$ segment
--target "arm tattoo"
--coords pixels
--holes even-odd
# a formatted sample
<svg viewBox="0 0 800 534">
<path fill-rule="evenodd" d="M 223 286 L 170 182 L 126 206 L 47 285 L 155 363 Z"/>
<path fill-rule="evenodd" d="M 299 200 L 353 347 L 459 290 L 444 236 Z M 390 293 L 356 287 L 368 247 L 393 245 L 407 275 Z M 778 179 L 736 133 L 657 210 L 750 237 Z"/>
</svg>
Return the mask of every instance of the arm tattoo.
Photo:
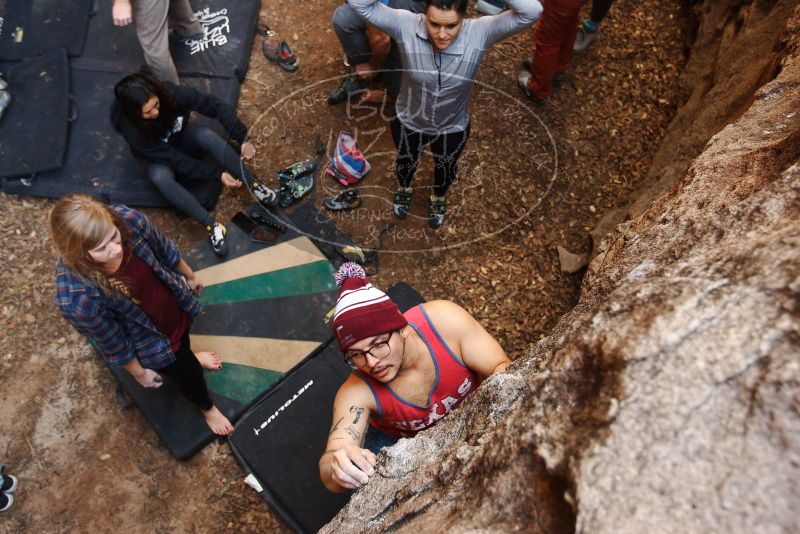
<svg viewBox="0 0 800 534">
<path fill-rule="evenodd" d="M 352 423 L 352 424 L 356 424 L 360 421 L 360 416 L 363 414 L 364 410 L 363 408 L 356 406 L 351 406 L 349 412 L 355 414 L 355 417 Z"/>
<path fill-rule="evenodd" d="M 357 442 L 360 442 L 361 435 L 360 432 L 353 427 L 349 426 L 345 428 L 345 432 Z"/>
<path fill-rule="evenodd" d="M 333 434 L 338 428 L 338 426 L 344 418 L 342 416 L 332 427 L 329 433 L 329 436 Z"/>
</svg>

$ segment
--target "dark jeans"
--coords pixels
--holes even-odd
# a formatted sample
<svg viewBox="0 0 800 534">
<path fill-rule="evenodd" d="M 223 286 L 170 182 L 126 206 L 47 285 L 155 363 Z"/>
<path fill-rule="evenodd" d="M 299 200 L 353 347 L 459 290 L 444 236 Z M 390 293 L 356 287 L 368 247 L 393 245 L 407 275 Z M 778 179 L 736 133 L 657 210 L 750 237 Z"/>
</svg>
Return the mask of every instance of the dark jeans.
<svg viewBox="0 0 800 534">
<path fill-rule="evenodd" d="M 401 187 L 410 187 L 412 183 L 422 152 L 429 145 L 434 161 L 434 184 L 433 191 L 435 196 L 444 196 L 456 177 L 458 160 L 466 144 L 470 134 L 470 126 L 464 131 L 445 134 L 433 135 L 417 132 L 406 127 L 395 117 L 391 123 L 391 130 L 394 142 L 398 150 L 395 163 L 396 176 Z"/>
<path fill-rule="evenodd" d="M 176 361 L 156 371 L 164 374 L 176 381 L 182 394 L 189 400 L 198 406 L 201 410 L 206 411 L 213 407 L 213 403 L 210 398 L 203 374 L 203 369 L 190 347 L 189 331 L 182 336 L 180 348 L 175 352 Z"/>
<path fill-rule="evenodd" d="M 223 168 L 239 179 L 244 181 L 249 187 L 254 178 L 241 161 L 236 151 L 222 138 L 206 126 L 194 124 L 189 124 L 184 132 L 178 149 L 187 152 L 199 151 L 210 154 Z M 168 201 L 172 206 L 206 226 L 211 226 L 214 222 L 214 218 L 197 200 L 192 194 L 177 181 L 175 173 L 170 166 L 155 162 L 146 162 L 146 173 L 150 181 Z M 181 179 L 192 180 L 198 178 L 190 176 L 180 176 Z"/>
<path fill-rule="evenodd" d="M 371 55 L 371 49 L 366 34 L 366 23 L 348 4 L 344 3 L 337 8 L 334 13 L 332 23 L 335 31 L 350 65 L 354 66 L 359 64 L 368 63 Z M 424 0 L 390 0 L 388 5 L 392 8 L 405 10 L 417 13 L 423 12 L 426 4 Z"/>
<path fill-rule="evenodd" d="M 590 17 L 590 19 L 596 23 L 600 23 L 604 19 L 608 12 L 614 0 L 593 0 Z"/>
</svg>

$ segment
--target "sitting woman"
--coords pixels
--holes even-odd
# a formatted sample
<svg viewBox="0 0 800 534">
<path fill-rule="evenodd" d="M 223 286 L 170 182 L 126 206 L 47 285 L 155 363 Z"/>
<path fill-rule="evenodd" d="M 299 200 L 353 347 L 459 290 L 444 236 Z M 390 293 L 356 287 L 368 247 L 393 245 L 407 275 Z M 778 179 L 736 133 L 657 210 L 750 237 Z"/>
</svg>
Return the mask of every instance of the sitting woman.
<svg viewBox="0 0 800 534">
<path fill-rule="evenodd" d="M 203 310 L 193 295 L 201 293 L 203 285 L 182 257 L 176 245 L 161 234 L 143 214 L 121 205 L 108 206 L 86 195 L 68 195 L 57 202 L 50 216 L 52 239 L 60 255 L 56 276 L 56 303 L 62 315 L 78 332 L 89 337 L 108 365 L 124 367 L 144 388 L 158 388 L 162 383 L 161 373 L 174 379 L 184 396 L 199 407 L 208 425 L 215 434 L 226 435 L 233 431 L 231 423 L 211 402 L 202 369 L 221 369 L 221 358 L 214 352 L 191 352 L 188 332 L 194 317 Z"/>
<path fill-rule="evenodd" d="M 129 145 L 134 156 L 144 161 L 149 180 L 173 206 L 205 226 L 214 252 L 221 256 L 227 254 L 226 230 L 177 180 L 221 180 L 225 186 L 239 187 L 243 180 L 257 200 L 268 209 L 277 206 L 277 197 L 274 191 L 259 183 L 247 169 L 234 149 L 221 137 L 205 126 L 190 123 L 190 112 L 194 111 L 217 120 L 222 124 L 230 137 L 240 143 L 242 157 L 252 159 L 255 155 L 255 148 L 247 139 L 247 129 L 230 107 L 213 95 L 201 93 L 191 88 L 158 81 L 150 76 L 136 73 L 125 77 L 115 85 L 115 99 L 111 108 L 111 123 Z M 214 165 L 192 156 L 198 149 L 211 155 L 222 166 L 222 171 Z"/>
</svg>

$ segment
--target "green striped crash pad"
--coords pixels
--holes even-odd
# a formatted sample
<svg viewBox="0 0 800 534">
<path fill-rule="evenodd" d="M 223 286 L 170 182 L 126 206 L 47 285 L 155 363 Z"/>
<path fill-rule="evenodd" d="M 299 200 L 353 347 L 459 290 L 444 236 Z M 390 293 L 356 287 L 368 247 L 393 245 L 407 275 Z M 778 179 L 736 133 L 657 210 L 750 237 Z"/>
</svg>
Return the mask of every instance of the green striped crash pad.
<svg viewBox="0 0 800 534">
<path fill-rule="evenodd" d="M 230 225 L 228 235 L 238 243 L 224 260 L 208 259 L 207 243 L 202 243 L 186 256 L 206 286 L 200 298 L 205 310 L 195 321 L 190 331 L 193 351 L 217 351 L 222 358 L 223 369 L 204 372 L 214 404 L 234 422 L 254 401 L 304 359 L 319 350 L 330 337 L 330 325 L 325 322 L 326 316 L 334 306 L 337 294 L 333 266 L 309 238 L 302 235 L 290 234 L 283 241 L 267 247 L 249 242 L 234 225 Z M 214 438 L 197 408 L 182 396 L 177 387 L 168 378 L 159 389 L 143 389 L 123 369 L 111 369 L 171 452 L 179 459 L 187 459 Z"/>
</svg>

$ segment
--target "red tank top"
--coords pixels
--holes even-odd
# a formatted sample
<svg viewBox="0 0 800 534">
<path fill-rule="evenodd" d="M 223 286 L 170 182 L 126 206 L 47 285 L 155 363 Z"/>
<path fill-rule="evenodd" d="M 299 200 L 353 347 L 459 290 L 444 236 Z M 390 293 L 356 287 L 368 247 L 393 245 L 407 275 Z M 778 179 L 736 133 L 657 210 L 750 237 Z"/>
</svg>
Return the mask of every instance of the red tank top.
<svg viewBox="0 0 800 534">
<path fill-rule="evenodd" d="M 369 422 L 376 428 L 394 437 L 412 437 L 418 432 L 434 425 L 457 406 L 476 389 L 480 382 L 480 375 L 466 367 L 464 363 L 447 345 L 430 320 L 422 304 L 409 310 L 404 314 L 410 325 L 420 336 L 427 346 L 435 367 L 435 378 L 427 405 L 417 405 L 402 398 L 393 391 L 389 385 L 381 383 L 364 373 L 359 372 L 355 373 L 365 381 L 372 391 L 377 407 L 377 413 L 372 415 Z"/>
<path fill-rule="evenodd" d="M 157 276 L 153 270 L 132 251 L 125 248 L 122 262 L 117 272 L 117 276 L 128 287 L 131 296 L 151 321 L 156 329 L 169 339 L 173 352 L 179 350 L 181 339 L 191 325 L 193 317 L 181 308 L 171 289 Z"/>
</svg>

